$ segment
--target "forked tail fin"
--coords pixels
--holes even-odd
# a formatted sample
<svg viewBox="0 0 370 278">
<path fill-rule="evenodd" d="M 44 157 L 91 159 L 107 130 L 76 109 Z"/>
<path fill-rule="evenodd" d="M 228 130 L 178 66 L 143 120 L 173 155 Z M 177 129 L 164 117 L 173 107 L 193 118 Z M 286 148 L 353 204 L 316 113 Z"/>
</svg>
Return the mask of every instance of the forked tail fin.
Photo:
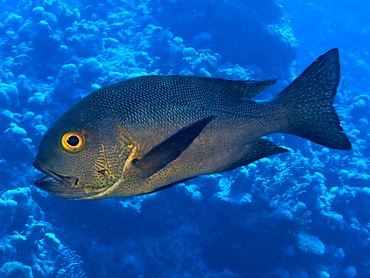
<svg viewBox="0 0 370 278">
<path fill-rule="evenodd" d="M 319 57 L 297 78 L 283 91 L 274 99 L 287 114 L 287 126 L 282 132 L 299 136 L 310 140 L 314 142 L 331 148 L 345 150 L 351 149 L 351 144 L 346 135 L 344 134 L 337 115 L 333 106 L 334 98 L 336 94 L 340 76 L 339 54 L 337 48 L 334 48 Z"/>
</svg>

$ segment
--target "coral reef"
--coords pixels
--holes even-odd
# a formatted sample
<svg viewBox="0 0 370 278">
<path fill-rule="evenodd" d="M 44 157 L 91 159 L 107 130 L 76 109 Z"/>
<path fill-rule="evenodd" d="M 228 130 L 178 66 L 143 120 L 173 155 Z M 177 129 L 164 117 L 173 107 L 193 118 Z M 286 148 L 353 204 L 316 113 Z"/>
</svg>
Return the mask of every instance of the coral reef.
<svg viewBox="0 0 370 278">
<path fill-rule="evenodd" d="M 231 277 L 369 277 L 370 216 L 369 117 L 369 55 L 365 48 L 343 56 L 343 79 L 336 98 L 336 108 L 353 145 L 353 152 L 330 150 L 303 139 L 280 134 L 272 135 L 274 142 L 291 147 L 291 153 L 263 159 L 230 172 L 200 177 L 158 193 L 141 197 L 90 202 L 76 202 L 59 199 L 37 189 L 31 184 L 39 174 L 31 167 L 37 146 L 46 130 L 66 109 L 89 93 L 104 86 L 135 76 L 151 74 L 178 74 L 243 80 L 261 78 L 282 78 L 276 86 L 266 93 L 269 97 L 290 82 L 304 63 L 293 63 L 297 56 L 298 41 L 293 34 L 290 22 L 284 13 L 281 1 L 213 1 L 149 0 L 117 1 L 22 0 L 18 1 L 0 1 L 0 138 L 0 277 L 13 277 Z M 330 46 L 322 43 L 319 47 L 305 52 L 308 60 Z M 310 4 L 310 12 L 318 9 Z"/>
<path fill-rule="evenodd" d="M 2 231 L 0 235 L 1 250 L 0 263 L 2 267 L 0 270 L 1 277 L 85 277 L 85 273 L 82 269 L 82 262 L 79 256 L 62 245 L 60 241 L 53 232 L 53 226 L 44 220 L 44 214 L 38 205 L 31 196 L 31 190 L 27 187 L 4 191 L 0 200 L 0 212 L 2 223 Z"/>
</svg>

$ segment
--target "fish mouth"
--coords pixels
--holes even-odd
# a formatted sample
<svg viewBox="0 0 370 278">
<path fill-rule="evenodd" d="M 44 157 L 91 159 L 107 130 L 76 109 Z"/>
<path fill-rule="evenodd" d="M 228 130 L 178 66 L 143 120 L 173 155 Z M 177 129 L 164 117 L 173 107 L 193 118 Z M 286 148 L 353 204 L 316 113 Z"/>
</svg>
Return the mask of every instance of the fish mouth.
<svg viewBox="0 0 370 278">
<path fill-rule="evenodd" d="M 41 186 L 42 187 L 43 185 L 48 183 L 57 185 L 58 186 L 66 186 L 72 188 L 77 185 L 78 181 L 78 179 L 76 178 L 65 176 L 60 175 L 50 170 L 48 170 L 44 168 L 38 168 L 34 167 L 38 170 L 44 173 L 46 175 L 40 179 L 35 181 L 35 185 L 39 187 Z"/>
<path fill-rule="evenodd" d="M 78 184 L 78 178 L 71 177 L 58 174 L 34 162 L 33 167 L 45 174 L 45 176 L 40 179 L 34 181 L 35 186 L 52 194 L 58 197 L 69 199 L 86 199 L 96 194 L 87 191 L 85 188 L 79 188 L 75 186 Z"/>
</svg>

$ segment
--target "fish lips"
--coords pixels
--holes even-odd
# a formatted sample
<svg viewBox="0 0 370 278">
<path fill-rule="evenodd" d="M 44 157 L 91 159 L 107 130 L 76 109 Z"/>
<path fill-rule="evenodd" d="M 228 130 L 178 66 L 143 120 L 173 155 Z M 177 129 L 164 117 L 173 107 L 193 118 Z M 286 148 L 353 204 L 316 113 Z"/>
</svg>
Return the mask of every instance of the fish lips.
<svg viewBox="0 0 370 278">
<path fill-rule="evenodd" d="M 73 177 L 63 176 L 56 173 L 43 167 L 35 162 L 33 165 L 36 169 L 44 173 L 46 175 L 39 180 L 35 180 L 34 184 L 39 188 L 48 192 L 58 197 L 69 199 L 84 199 L 90 195 L 86 193 L 85 189 L 81 188 L 76 188 L 77 182 L 78 184 L 78 179 Z"/>
</svg>

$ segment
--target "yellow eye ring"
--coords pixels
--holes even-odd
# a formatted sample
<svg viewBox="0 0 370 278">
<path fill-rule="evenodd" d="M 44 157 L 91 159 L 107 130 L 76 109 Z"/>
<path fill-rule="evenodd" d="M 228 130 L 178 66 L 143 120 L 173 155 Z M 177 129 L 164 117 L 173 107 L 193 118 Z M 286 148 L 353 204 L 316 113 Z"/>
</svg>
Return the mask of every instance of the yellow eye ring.
<svg viewBox="0 0 370 278">
<path fill-rule="evenodd" d="M 74 153 L 78 152 L 83 149 L 83 148 L 85 145 L 85 138 L 83 134 L 77 131 L 71 131 L 64 134 L 61 141 L 63 148 L 68 151 Z"/>
</svg>

